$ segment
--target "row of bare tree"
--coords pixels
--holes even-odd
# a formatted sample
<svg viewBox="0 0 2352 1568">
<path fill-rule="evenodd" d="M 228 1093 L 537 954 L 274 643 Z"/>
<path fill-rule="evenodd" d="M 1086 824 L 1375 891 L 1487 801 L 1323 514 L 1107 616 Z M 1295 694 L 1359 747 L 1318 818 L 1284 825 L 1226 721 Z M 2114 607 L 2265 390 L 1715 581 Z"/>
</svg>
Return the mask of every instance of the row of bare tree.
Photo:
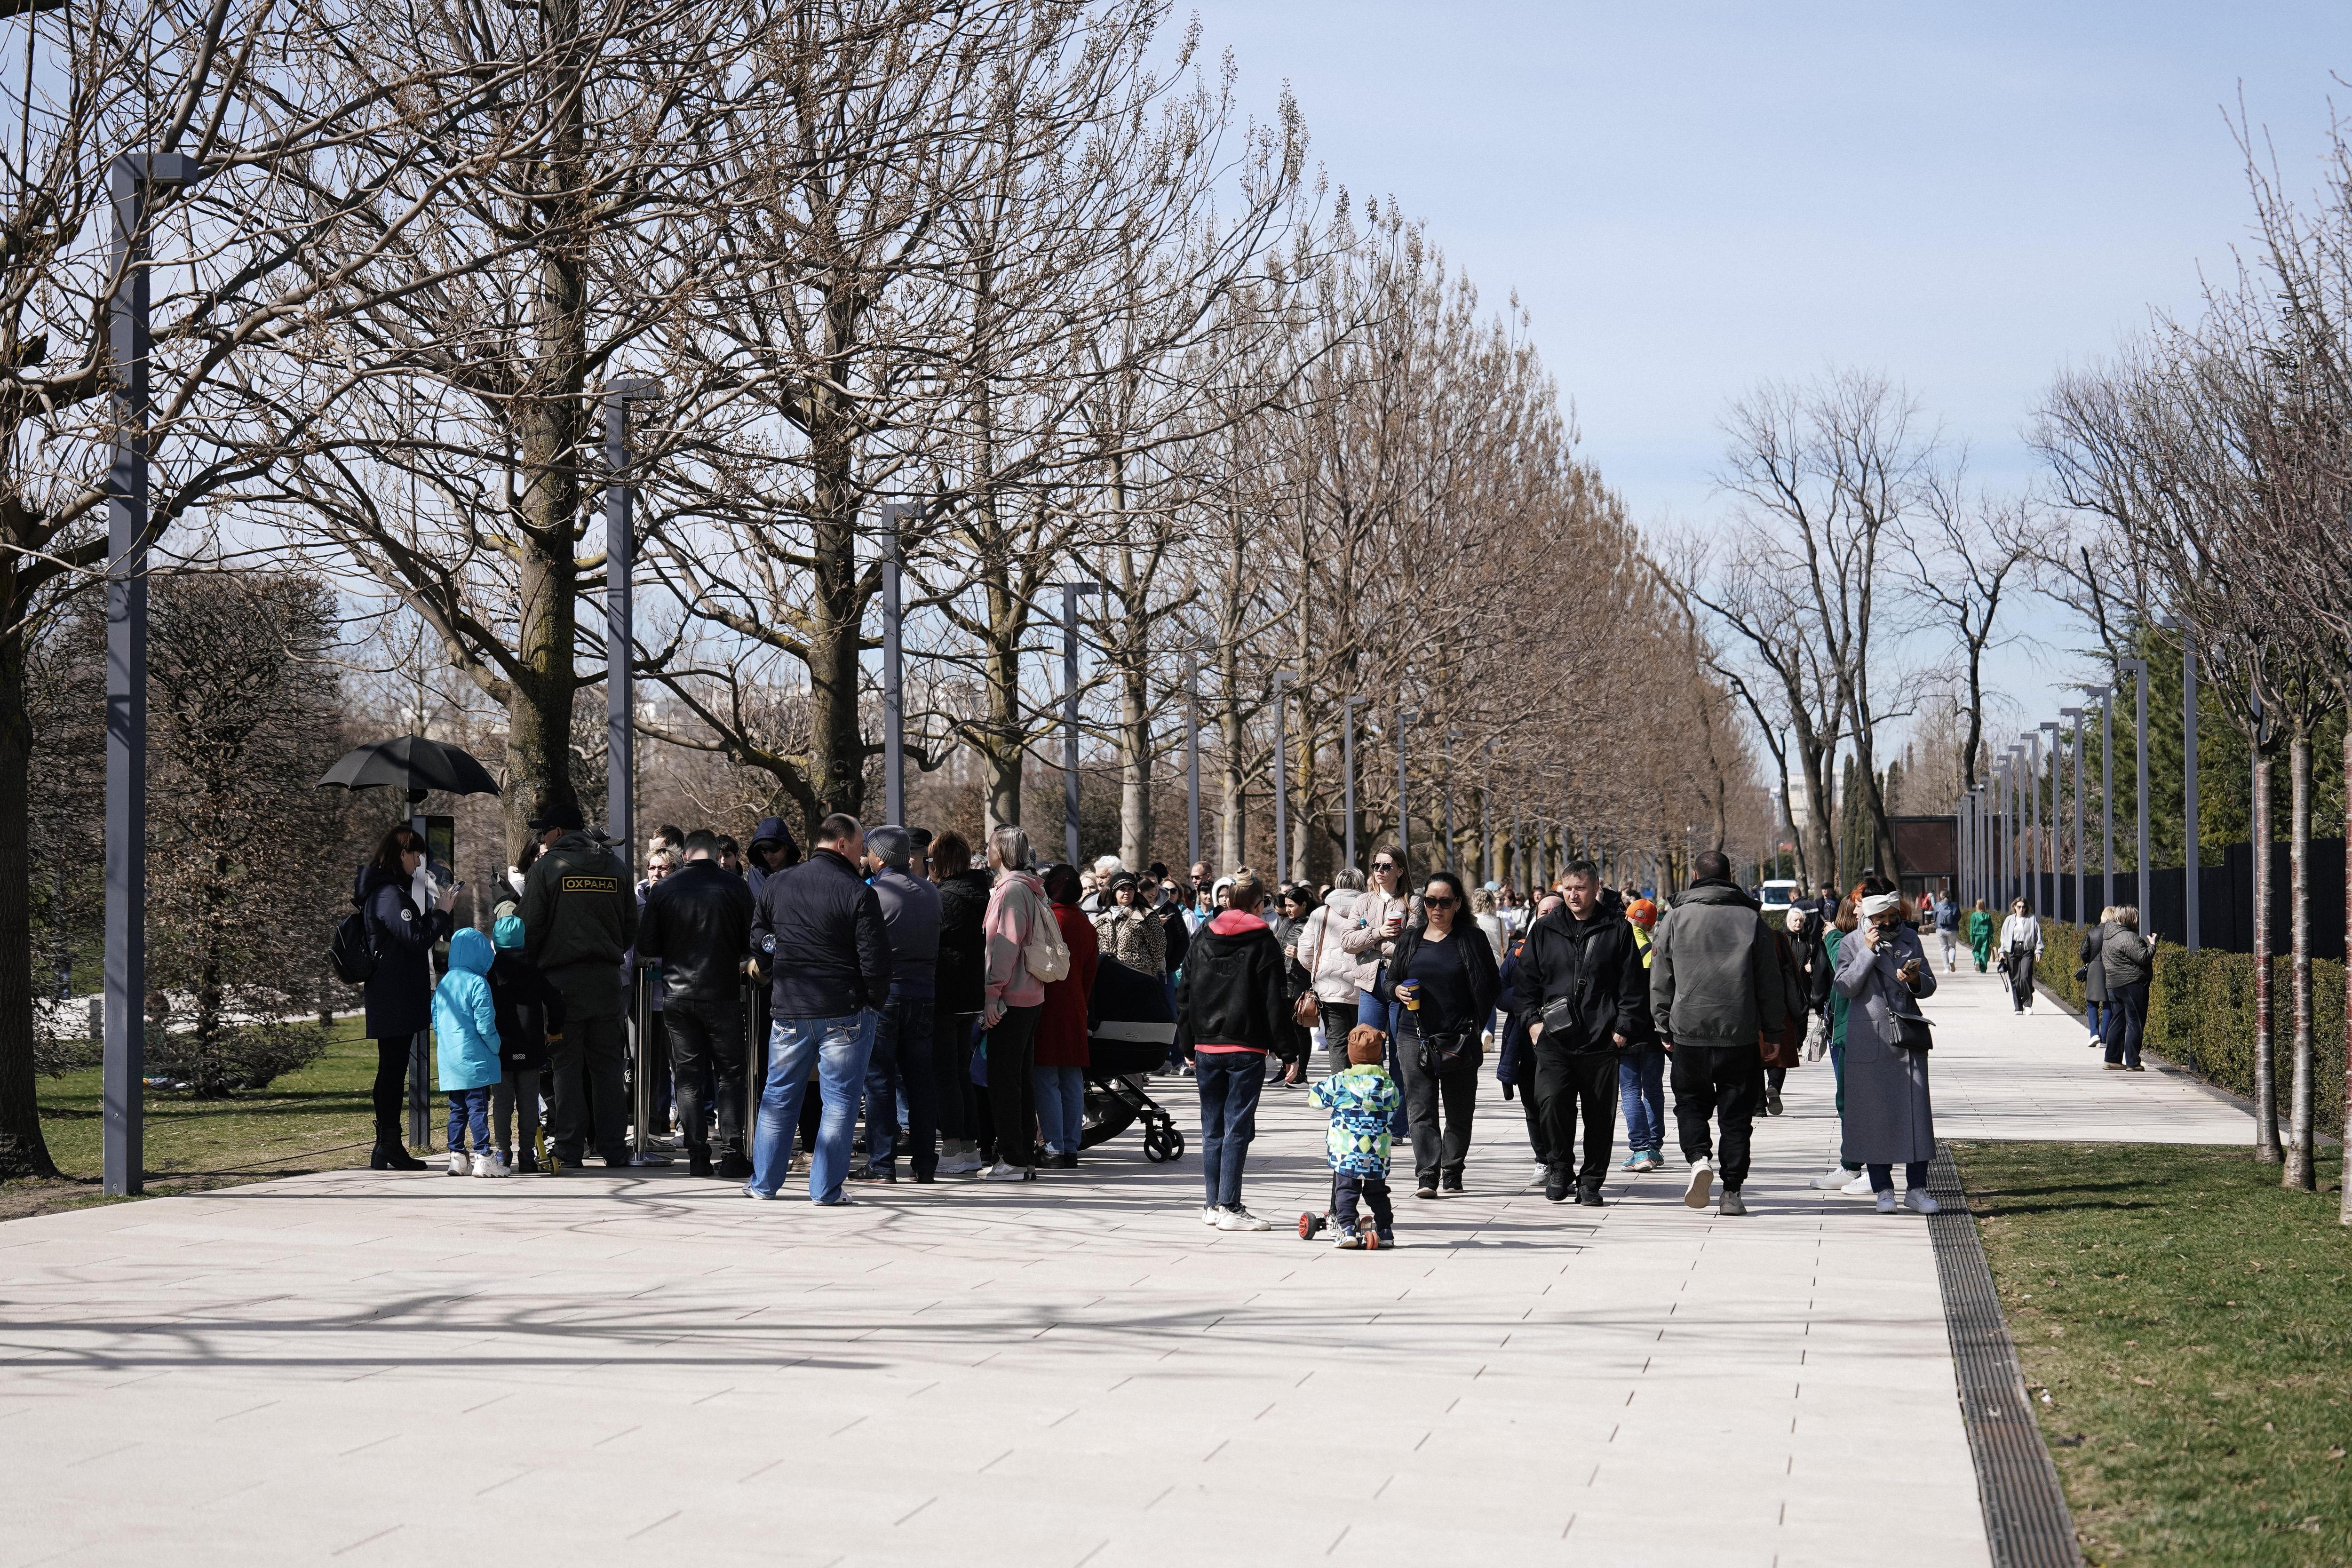
<svg viewBox="0 0 2352 1568">
<path fill-rule="evenodd" d="M 2100 523 L 2077 547 L 2078 580 L 2105 591 L 2089 601 L 2101 626 L 2195 650 L 2205 688 L 2217 696 L 2252 750 L 2257 1151 L 2284 1163 L 2286 1185 L 2313 1189 L 2315 1127 L 2310 902 L 2314 739 L 2325 719 L 2352 700 L 2352 542 L 2344 526 L 2352 510 L 2352 148 L 2338 132 L 2329 180 L 2314 200 L 2296 200 L 2248 153 L 2259 238 L 2233 275 L 2208 285 L 2201 320 L 2163 320 L 2110 362 L 2063 376 L 2050 396 L 2042 438 L 2069 500 Z M 2271 978 L 2269 845 L 2274 840 L 2273 767 L 2281 750 L 2287 760 L 2290 862 L 2288 1130 L 2282 1150 Z M 2352 1224 L 2352 1190 L 2342 1210 Z"/>
<path fill-rule="evenodd" d="M 1286 734 L 1297 871 L 1343 839 L 1336 737 L 1351 697 L 1365 725 L 1360 837 L 1392 830 L 1400 801 L 1372 756 L 1407 722 L 1420 846 L 1441 789 L 1476 790 L 1490 831 L 1507 808 L 1551 844 L 1643 855 L 1755 837 L 1756 773 L 1690 608 L 1665 589 L 1591 467 L 1515 310 L 1497 316 L 1398 210 L 1330 187 L 1312 171 L 1295 110 L 1254 123 L 1193 31 L 1168 37 L 1164 0 L 555 0 L 488 8 L 427 0 L 220 0 L 200 12 L 140 0 L 16 9 L 26 59 L 0 200 L 0 1173 L 47 1169 L 30 1081 L 28 664 L 106 563 L 104 474 L 119 421 L 109 316 L 127 280 L 107 210 L 118 155 L 184 153 L 199 177 L 144 193 L 154 324 L 153 522 L 162 555 L 215 571 L 259 561 L 316 575 L 380 650 L 421 631 L 409 674 L 497 715 L 508 849 L 536 811 L 582 798 L 581 694 L 604 680 L 604 395 L 626 378 L 654 384 L 630 412 L 637 509 L 635 667 L 651 733 L 761 775 L 804 818 L 868 810 L 878 731 L 872 669 L 884 561 L 904 561 L 916 764 L 980 760 L 989 822 L 1021 820 L 1023 779 L 1059 713 L 1054 644 L 1063 583 L 1089 580 L 1087 727 L 1123 780 L 1119 849 L 1138 859 L 1167 841 L 1154 815 L 1196 686 L 1215 769 L 1221 859 L 1260 854 L 1276 737 Z"/>
</svg>

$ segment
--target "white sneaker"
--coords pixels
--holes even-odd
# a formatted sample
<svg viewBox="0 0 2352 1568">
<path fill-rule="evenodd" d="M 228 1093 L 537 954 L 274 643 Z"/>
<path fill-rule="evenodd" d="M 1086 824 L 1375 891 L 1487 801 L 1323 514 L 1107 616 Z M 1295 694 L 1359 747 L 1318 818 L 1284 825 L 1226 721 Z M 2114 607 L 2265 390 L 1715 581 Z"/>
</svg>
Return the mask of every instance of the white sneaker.
<svg viewBox="0 0 2352 1568">
<path fill-rule="evenodd" d="M 1911 1208 L 1923 1215 L 1932 1215 L 1939 1212 L 1940 1205 L 1936 1198 L 1927 1190 L 1919 1188 L 1909 1188 L 1905 1194 L 1904 1201 Z"/>
<path fill-rule="evenodd" d="M 1872 1190 L 1867 1172 L 1857 1173 L 1839 1189 L 1843 1194 L 1849 1195 L 1869 1195 Z"/>
<path fill-rule="evenodd" d="M 1813 1180 L 1811 1184 L 1814 1190 L 1840 1190 L 1845 1186 L 1852 1174 L 1841 1165 L 1833 1167 Z"/>
<path fill-rule="evenodd" d="M 1539 1184 L 1548 1182 L 1549 1177 L 1549 1167 L 1542 1162 L 1537 1162 L 1532 1165 L 1529 1182 Z"/>
<path fill-rule="evenodd" d="M 466 1152 L 459 1150 L 452 1150 L 449 1154 L 446 1173 L 448 1176 L 462 1177 L 471 1174 L 471 1164 Z"/>
<path fill-rule="evenodd" d="M 1691 1171 L 1685 1198 L 1685 1206 L 1696 1210 L 1704 1210 L 1707 1205 L 1714 1177 L 1711 1162 L 1703 1161 L 1695 1164 Z"/>
<path fill-rule="evenodd" d="M 485 1152 L 473 1155 L 471 1175 L 479 1178 L 504 1178 L 510 1174 L 509 1165 L 494 1152 Z"/>
<path fill-rule="evenodd" d="M 2092 1030 L 2087 1033 L 2087 1045 L 2094 1047 L 2103 1045 L 2103 1038 L 2099 1031 Z"/>
<path fill-rule="evenodd" d="M 1209 1205 L 1202 1208 L 1201 1216 L 1203 1225 L 1213 1229 L 1219 1226 L 1224 1212 L 1219 1205 Z"/>
<path fill-rule="evenodd" d="M 1242 1205 L 1223 1212 L 1217 1223 L 1217 1228 L 1223 1231 L 1265 1231 L 1271 1229 L 1268 1222 L 1255 1215 Z"/>
<path fill-rule="evenodd" d="M 1875 1211 L 1882 1214 L 1893 1214 L 1898 1206 L 1896 1195 L 1892 1189 L 1879 1192 L 1875 1194 Z"/>
<path fill-rule="evenodd" d="M 1028 1173 L 1025 1169 L 999 1161 L 990 1169 L 982 1174 L 982 1179 L 988 1181 L 1020 1181 L 1028 1179 Z"/>
</svg>

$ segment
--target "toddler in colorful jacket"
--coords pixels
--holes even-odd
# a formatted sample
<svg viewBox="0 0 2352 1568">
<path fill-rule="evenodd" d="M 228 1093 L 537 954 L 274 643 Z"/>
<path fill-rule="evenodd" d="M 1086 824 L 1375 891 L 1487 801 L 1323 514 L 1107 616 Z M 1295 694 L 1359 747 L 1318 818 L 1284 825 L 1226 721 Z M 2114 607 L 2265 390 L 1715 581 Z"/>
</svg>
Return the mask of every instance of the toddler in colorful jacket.
<svg viewBox="0 0 2352 1568">
<path fill-rule="evenodd" d="M 1335 1245 L 1344 1249 L 1394 1246 L 1393 1214 L 1388 1183 L 1391 1152 L 1390 1121 L 1402 1103 L 1401 1090 L 1382 1066 L 1387 1042 L 1381 1029 L 1359 1024 L 1348 1036 L 1348 1068 L 1311 1085 L 1314 1101 L 1330 1110 L 1326 1149 L 1333 1186 L 1331 1222 L 1339 1233 Z M 1301 1236 L 1310 1237 L 1323 1227 L 1313 1216 L 1302 1216 Z M 1359 1227 L 1359 1203 L 1370 1207 L 1372 1225 Z"/>
</svg>

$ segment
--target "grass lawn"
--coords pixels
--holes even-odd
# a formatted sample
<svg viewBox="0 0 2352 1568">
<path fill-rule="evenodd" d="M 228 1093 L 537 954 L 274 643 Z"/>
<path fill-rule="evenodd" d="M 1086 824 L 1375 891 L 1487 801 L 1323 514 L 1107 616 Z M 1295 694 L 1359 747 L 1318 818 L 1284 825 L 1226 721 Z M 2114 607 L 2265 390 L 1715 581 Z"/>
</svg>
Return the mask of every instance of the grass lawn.
<svg viewBox="0 0 2352 1568">
<path fill-rule="evenodd" d="M 184 1193 L 363 1163 L 373 1142 L 369 1096 L 377 1055 L 355 1016 L 336 1021 L 325 1054 L 302 1071 L 282 1077 L 265 1091 L 213 1101 L 150 1089 L 146 1100 L 145 1137 L 148 1194 Z M 102 1109 L 100 1072 L 96 1068 L 38 1080 L 45 1134 L 61 1179 L 0 1184 L 0 1220 L 110 1201 L 100 1189 L 102 1173 Z"/>
<path fill-rule="evenodd" d="M 2275 1166 L 2258 1165 L 2247 1151 L 2179 1146 L 1979 1143 L 1955 1149 L 2024 1373 L 2090 1564 L 2285 1564 L 2336 1568 L 2352 1560 L 2352 1230 L 2337 1225 L 2339 1152 L 2323 1150 L 2320 1194 L 2283 1192 Z"/>
</svg>

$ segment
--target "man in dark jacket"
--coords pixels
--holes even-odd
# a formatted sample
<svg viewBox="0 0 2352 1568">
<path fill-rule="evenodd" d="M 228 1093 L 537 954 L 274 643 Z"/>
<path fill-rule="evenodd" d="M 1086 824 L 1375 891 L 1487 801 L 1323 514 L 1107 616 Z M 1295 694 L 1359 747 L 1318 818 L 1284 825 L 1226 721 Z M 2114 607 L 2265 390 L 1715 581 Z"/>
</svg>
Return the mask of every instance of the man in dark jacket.
<svg viewBox="0 0 2352 1568">
<path fill-rule="evenodd" d="M 657 960 L 665 1003 L 657 1015 L 667 1034 L 679 1115 L 693 1175 L 742 1179 L 751 1173 L 743 1137 L 745 1040 L 740 984 L 750 941 L 753 900 L 744 882 L 720 868 L 719 837 L 706 829 L 685 837 L 685 865 L 652 887 L 646 900 L 636 948 L 641 960 Z M 715 1171 L 704 1094 L 707 1084 L 717 1096 L 718 1156 Z"/>
<path fill-rule="evenodd" d="M 908 829 L 891 824 L 867 833 L 865 862 L 887 933 L 892 961 L 889 995 L 878 1019 L 866 1079 L 866 1179 L 895 1183 L 898 1099 L 902 1085 L 908 1109 L 907 1139 L 915 1182 L 931 1183 L 938 1165 L 932 1010 L 941 916 L 939 889 L 913 871 L 914 843 Z"/>
<path fill-rule="evenodd" d="M 1783 980 L 1773 931 L 1763 921 L 1758 904 L 1731 882 L 1727 857 L 1710 849 L 1694 858 L 1694 885 L 1675 900 L 1655 931 L 1650 984 L 1651 1009 L 1661 1042 L 1670 1053 L 1676 1121 L 1683 1152 L 1693 1167 L 1685 1201 L 1693 1209 L 1705 1209 L 1715 1173 L 1724 1178 L 1720 1214 L 1729 1216 L 1747 1213 L 1739 1193 L 1748 1168 L 1750 1128 L 1763 1094 L 1761 1036 L 1779 1033 L 1785 1023 Z M 1719 1111 L 1722 1137 L 1719 1160 L 1711 1146 L 1711 1123 Z"/>
<path fill-rule="evenodd" d="M 980 1171 L 981 1100 L 970 1075 L 975 1032 L 985 1005 L 985 942 L 983 925 L 992 883 L 987 869 L 973 867 L 971 847 L 961 834 L 948 832 L 935 838 L 929 861 L 941 904 L 934 996 L 934 1068 L 940 1149 L 939 1174 L 970 1174 Z"/>
<path fill-rule="evenodd" d="M 1193 1058 L 1201 1107 L 1202 1156 L 1205 1190 L 1204 1222 L 1227 1230 L 1266 1230 L 1268 1223 L 1250 1214 L 1241 1199 L 1244 1168 L 1268 1056 L 1287 1047 L 1290 1024 L 1284 953 L 1260 913 L 1265 889 L 1254 875 L 1244 873 L 1232 884 L 1228 906 L 1198 934 L 1176 989 L 1177 1046 Z"/>
<path fill-rule="evenodd" d="M 521 905 L 526 956 L 563 1000 L 566 1022 L 562 1038 L 549 1048 L 554 1083 L 551 1150 L 558 1171 L 578 1165 L 590 1133 L 587 1115 L 593 1110 L 594 1144 L 608 1167 L 631 1165 L 624 1077 L 625 1002 L 621 978 L 623 960 L 636 935 L 637 906 L 625 869 L 599 836 L 588 832 L 576 805 L 550 806 L 529 825 L 541 836 L 543 849 L 527 875 Z"/>
<path fill-rule="evenodd" d="M 821 1125 L 811 1152 L 811 1200 L 827 1205 L 851 1203 L 842 1191 L 877 1016 L 889 994 L 893 964 L 878 898 L 859 873 L 865 834 L 856 818 L 835 813 L 819 826 L 816 848 L 806 861 L 765 876 L 756 897 L 751 932 L 752 947 L 772 974 L 769 1063 L 755 1135 L 753 1172 L 745 1194 L 773 1199 L 789 1167 L 811 1065 L 817 1069 L 823 1107 Z"/>
<path fill-rule="evenodd" d="M 1563 868 L 1563 906 L 1536 921 L 1514 973 L 1517 1001 L 1534 1043 L 1537 1097 L 1552 1160 L 1545 1194 L 1553 1202 L 1565 1201 L 1573 1187 L 1580 1205 L 1598 1207 L 1615 1135 L 1619 1054 L 1642 1035 L 1648 982 L 1621 896 L 1603 886 L 1597 865 L 1577 858 Z M 1575 1164 L 1577 1116 L 1580 1106 L 1585 1121 L 1581 1169 Z"/>
<path fill-rule="evenodd" d="M 756 898 L 768 877 L 800 862 L 800 852 L 797 843 L 782 817 L 772 816 L 761 819 L 754 830 L 749 848 L 745 875 L 750 889 Z"/>
</svg>

